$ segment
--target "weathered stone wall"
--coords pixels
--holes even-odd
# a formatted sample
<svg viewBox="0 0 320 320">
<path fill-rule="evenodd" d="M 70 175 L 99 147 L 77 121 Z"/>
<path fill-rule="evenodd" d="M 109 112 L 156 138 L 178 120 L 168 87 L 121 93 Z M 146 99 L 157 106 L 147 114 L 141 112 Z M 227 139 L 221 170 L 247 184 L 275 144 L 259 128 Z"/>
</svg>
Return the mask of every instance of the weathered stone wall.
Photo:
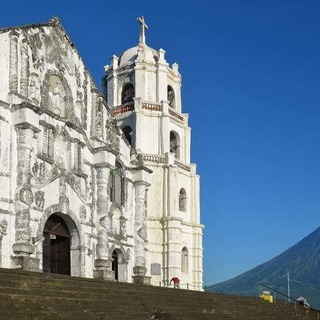
<svg viewBox="0 0 320 320">
<path fill-rule="evenodd" d="M 20 267 L 31 270 L 42 269 L 43 231 L 47 219 L 53 214 L 58 214 L 65 220 L 71 235 L 71 274 L 78 276 L 93 277 L 94 271 L 101 270 L 96 275 L 111 278 L 115 275 L 111 272 L 112 253 L 115 249 L 119 254 L 119 267 L 122 271 L 121 280 L 131 282 L 135 260 L 135 189 L 132 178 L 129 146 L 122 138 L 122 134 L 75 48 L 57 19 L 53 19 L 47 24 L 4 29 L 0 31 L 0 180 L 0 265 L 4 267 Z M 123 203 L 117 205 L 109 198 L 110 172 L 116 167 L 116 161 L 120 163 L 123 169 Z"/>
</svg>

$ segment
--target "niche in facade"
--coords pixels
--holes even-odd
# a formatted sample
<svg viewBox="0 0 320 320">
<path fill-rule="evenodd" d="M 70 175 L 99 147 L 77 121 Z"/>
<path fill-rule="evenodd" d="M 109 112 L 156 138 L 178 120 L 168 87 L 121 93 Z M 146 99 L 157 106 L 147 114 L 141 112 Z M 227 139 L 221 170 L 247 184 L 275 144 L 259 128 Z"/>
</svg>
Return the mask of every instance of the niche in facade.
<svg viewBox="0 0 320 320">
<path fill-rule="evenodd" d="M 169 105 L 171 108 L 175 108 L 175 93 L 173 88 L 169 85 L 167 87 L 167 98 Z"/>
<path fill-rule="evenodd" d="M 170 152 L 174 154 L 177 159 L 180 159 L 180 140 L 179 136 L 176 132 L 172 131 L 170 131 Z"/>
<path fill-rule="evenodd" d="M 62 117 L 66 117 L 65 110 L 65 102 L 66 92 L 61 79 L 59 76 L 55 75 L 51 75 L 49 79 L 49 97 L 48 106 L 51 111 L 56 114 Z"/>
<path fill-rule="evenodd" d="M 179 211 L 186 212 L 186 205 L 187 207 L 186 203 L 187 199 L 186 192 L 184 188 L 181 188 L 179 194 Z"/>
<path fill-rule="evenodd" d="M 110 201 L 116 204 L 120 205 L 124 204 L 124 175 L 123 170 L 120 164 L 116 162 L 116 167 L 115 169 L 110 171 L 109 184 L 109 193 Z"/>
<path fill-rule="evenodd" d="M 188 273 L 188 251 L 187 247 L 183 247 L 182 251 L 181 252 L 181 272 L 184 273 Z"/>
</svg>

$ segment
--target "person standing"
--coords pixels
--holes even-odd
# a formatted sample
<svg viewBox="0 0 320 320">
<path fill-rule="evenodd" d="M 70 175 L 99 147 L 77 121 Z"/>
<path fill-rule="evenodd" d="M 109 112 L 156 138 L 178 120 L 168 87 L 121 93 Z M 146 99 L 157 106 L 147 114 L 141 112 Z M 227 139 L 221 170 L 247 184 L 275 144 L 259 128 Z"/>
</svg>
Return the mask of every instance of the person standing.
<svg viewBox="0 0 320 320">
<path fill-rule="evenodd" d="M 172 277 L 171 281 L 170 282 L 170 286 L 173 281 L 174 287 L 175 288 L 179 288 L 180 282 L 179 278 L 177 277 Z"/>
</svg>

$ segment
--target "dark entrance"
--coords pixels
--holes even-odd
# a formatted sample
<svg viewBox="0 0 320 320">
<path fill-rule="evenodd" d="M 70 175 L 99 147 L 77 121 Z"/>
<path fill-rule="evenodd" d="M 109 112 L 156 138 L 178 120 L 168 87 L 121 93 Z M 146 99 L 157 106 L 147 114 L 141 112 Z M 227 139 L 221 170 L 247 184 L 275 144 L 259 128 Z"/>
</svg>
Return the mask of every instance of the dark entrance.
<svg viewBox="0 0 320 320">
<path fill-rule="evenodd" d="M 112 253 L 112 271 L 116 272 L 115 273 L 115 280 L 119 281 L 118 276 L 118 254 L 116 250 L 115 249 Z"/>
<path fill-rule="evenodd" d="M 53 273 L 70 275 L 70 234 L 67 226 L 64 220 L 59 216 L 53 213 L 48 219 L 45 225 L 43 234 L 44 238 L 43 247 L 43 271 L 49 273 Z"/>
</svg>

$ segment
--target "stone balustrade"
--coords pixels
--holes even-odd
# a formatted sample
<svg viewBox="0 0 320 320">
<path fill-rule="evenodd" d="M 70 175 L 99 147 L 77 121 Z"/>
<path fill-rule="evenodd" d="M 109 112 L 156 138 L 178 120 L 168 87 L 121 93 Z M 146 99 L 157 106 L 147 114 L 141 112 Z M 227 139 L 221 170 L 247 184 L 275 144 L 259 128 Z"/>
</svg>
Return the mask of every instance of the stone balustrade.
<svg viewBox="0 0 320 320">
<path fill-rule="evenodd" d="M 154 111 L 161 112 L 165 112 L 165 109 L 162 104 L 152 102 L 142 101 L 140 99 L 140 103 L 139 107 L 144 110 Z M 112 113 L 114 116 L 135 110 L 135 108 L 134 103 L 130 103 L 130 104 L 118 106 L 112 109 Z M 168 108 L 169 115 L 180 121 L 184 123 L 185 121 L 184 117 L 173 109 L 172 108 Z"/>
<path fill-rule="evenodd" d="M 143 160 L 147 162 L 151 162 L 159 164 L 160 163 L 165 164 L 169 164 L 169 162 L 164 155 L 148 154 L 142 154 L 142 156 Z M 174 163 L 175 165 L 182 169 L 186 171 L 191 172 L 191 166 L 176 159 L 175 158 Z"/>
<path fill-rule="evenodd" d="M 133 103 L 131 104 L 125 105 L 121 105 L 114 108 L 112 110 L 113 115 L 116 116 L 116 115 L 132 111 L 134 110 L 134 105 Z"/>
</svg>

